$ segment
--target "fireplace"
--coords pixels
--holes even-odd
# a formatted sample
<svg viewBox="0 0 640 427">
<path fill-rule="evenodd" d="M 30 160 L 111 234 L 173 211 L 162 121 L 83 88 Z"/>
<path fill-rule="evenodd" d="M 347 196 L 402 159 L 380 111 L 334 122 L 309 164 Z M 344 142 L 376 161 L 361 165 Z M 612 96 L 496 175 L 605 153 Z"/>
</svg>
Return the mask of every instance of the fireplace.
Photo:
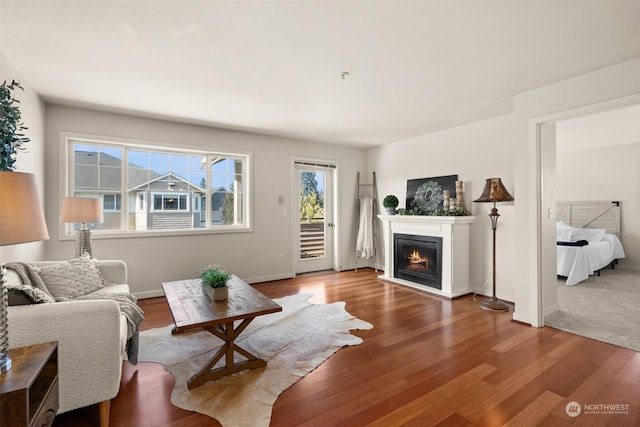
<svg viewBox="0 0 640 427">
<path fill-rule="evenodd" d="M 394 277 L 434 288 L 440 290 L 442 289 L 442 237 L 393 233 L 394 247 Z"/>
<path fill-rule="evenodd" d="M 469 274 L 469 227 L 475 217 L 471 216 L 433 216 L 411 215 L 378 215 L 383 227 L 385 267 L 383 276 L 379 276 L 380 280 L 385 280 L 447 298 L 455 298 L 472 292 Z M 425 250 L 435 250 L 439 259 L 431 265 L 431 272 L 419 272 L 419 280 L 426 279 L 431 281 L 428 285 L 416 282 L 416 277 L 413 266 L 407 268 L 401 264 L 414 251 L 399 257 L 395 255 L 397 245 L 395 236 L 412 238 L 411 244 L 416 245 Z M 398 277 L 398 270 L 402 270 L 401 277 Z"/>
</svg>

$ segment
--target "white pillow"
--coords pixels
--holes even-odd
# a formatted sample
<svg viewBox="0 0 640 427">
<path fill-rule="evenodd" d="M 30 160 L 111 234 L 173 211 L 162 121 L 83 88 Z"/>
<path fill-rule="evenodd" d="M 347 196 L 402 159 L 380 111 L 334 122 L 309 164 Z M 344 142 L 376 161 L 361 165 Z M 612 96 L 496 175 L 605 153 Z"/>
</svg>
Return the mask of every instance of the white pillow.
<svg viewBox="0 0 640 427">
<path fill-rule="evenodd" d="M 572 230 L 571 235 L 571 241 L 586 240 L 590 242 L 597 242 L 601 241 L 606 233 L 606 229 L 587 229 L 581 228 Z"/>
<path fill-rule="evenodd" d="M 564 220 L 560 219 L 558 219 L 556 225 L 557 225 L 557 229 L 575 229 L 575 228 L 565 223 Z"/>
<path fill-rule="evenodd" d="M 571 241 L 572 237 L 573 229 L 558 229 L 557 232 L 557 241 Z"/>
<path fill-rule="evenodd" d="M 87 253 L 81 257 L 75 259 L 46 266 L 40 266 L 40 275 L 48 290 L 57 302 L 67 299 L 72 299 L 95 291 L 104 287 L 105 281 L 100 272 Z"/>
<path fill-rule="evenodd" d="M 557 233 L 557 241 L 571 241 L 571 232 L 577 229 L 565 223 L 563 219 L 558 219 L 556 223 Z"/>
</svg>

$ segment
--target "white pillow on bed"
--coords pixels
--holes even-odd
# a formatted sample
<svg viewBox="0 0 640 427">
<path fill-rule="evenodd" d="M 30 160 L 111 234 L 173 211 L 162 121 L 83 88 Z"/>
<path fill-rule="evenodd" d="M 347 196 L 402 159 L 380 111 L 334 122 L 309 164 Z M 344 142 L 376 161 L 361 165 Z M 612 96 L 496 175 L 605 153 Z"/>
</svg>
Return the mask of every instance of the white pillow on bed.
<svg viewBox="0 0 640 427">
<path fill-rule="evenodd" d="M 597 242 L 602 241 L 606 233 L 606 229 L 596 229 L 576 228 L 567 224 L 562 219 L 558 219 L 556 224 L 557 226 L 557 241 L 573 241 L 586 240 L 590 242 Z"/>
<path fill-rule="evenodd" d="M 559 219 L 556 224 L 557 228 L 557 241 L 571 241 L 571 234 L 575 228 L 567 224 L 561 219 Z"/>
<path fill-rule="evenodd" d="M 606 229 L 590 229 L 581 228 L 577 229 L 571 230 L 571 241 L 586 240 L 590 242 L 600 242 L 603 238 L 606 233 Z"/>
<path fill-rule="evenodd" d="M 571 241 L 572 239 L 572 234 L 574 230 L 572 229 L 558 229 L 557 232 L 557 241 Z"/>
</svg>

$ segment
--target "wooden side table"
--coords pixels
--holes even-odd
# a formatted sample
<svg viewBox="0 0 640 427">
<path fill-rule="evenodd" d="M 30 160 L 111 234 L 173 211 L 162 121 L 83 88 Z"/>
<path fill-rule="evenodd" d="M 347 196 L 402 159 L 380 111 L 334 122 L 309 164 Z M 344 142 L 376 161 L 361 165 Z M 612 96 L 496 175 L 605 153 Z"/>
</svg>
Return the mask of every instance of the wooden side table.
<svg viewBox="0 0 640 427">
<path fill-rule="evenodd" d="M 46 343 L 11 349 L 8 354 L 12 361 L 12 368 L 0 376 L 0 426 L 25 427 L 48 426 L 52 424 L 59 407 L 58 394 L 58 359 L 57 342 Z"/>
</svg>

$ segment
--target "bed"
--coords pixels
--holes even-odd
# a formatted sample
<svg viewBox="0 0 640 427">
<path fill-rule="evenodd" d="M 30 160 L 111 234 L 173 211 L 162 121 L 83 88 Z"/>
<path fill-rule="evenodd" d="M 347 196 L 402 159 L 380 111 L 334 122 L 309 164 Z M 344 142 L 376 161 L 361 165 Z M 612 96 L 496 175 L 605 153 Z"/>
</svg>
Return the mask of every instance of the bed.
<svg viewBox="0 0 640 427">
<path fill-rule="evenodd" d="M 585 201 L 573 201 L 571 202 L 557 202 L 557 276 L 566 277 L 566 286 L 573 286 L 589 278 L 590 275 L 599 274 L 602 269 L 609 266 L 614 267 L 620 259 L 625 257 L 624 249 L 620 240 L 620 211 L 619 202 Z"/>
</svg>

